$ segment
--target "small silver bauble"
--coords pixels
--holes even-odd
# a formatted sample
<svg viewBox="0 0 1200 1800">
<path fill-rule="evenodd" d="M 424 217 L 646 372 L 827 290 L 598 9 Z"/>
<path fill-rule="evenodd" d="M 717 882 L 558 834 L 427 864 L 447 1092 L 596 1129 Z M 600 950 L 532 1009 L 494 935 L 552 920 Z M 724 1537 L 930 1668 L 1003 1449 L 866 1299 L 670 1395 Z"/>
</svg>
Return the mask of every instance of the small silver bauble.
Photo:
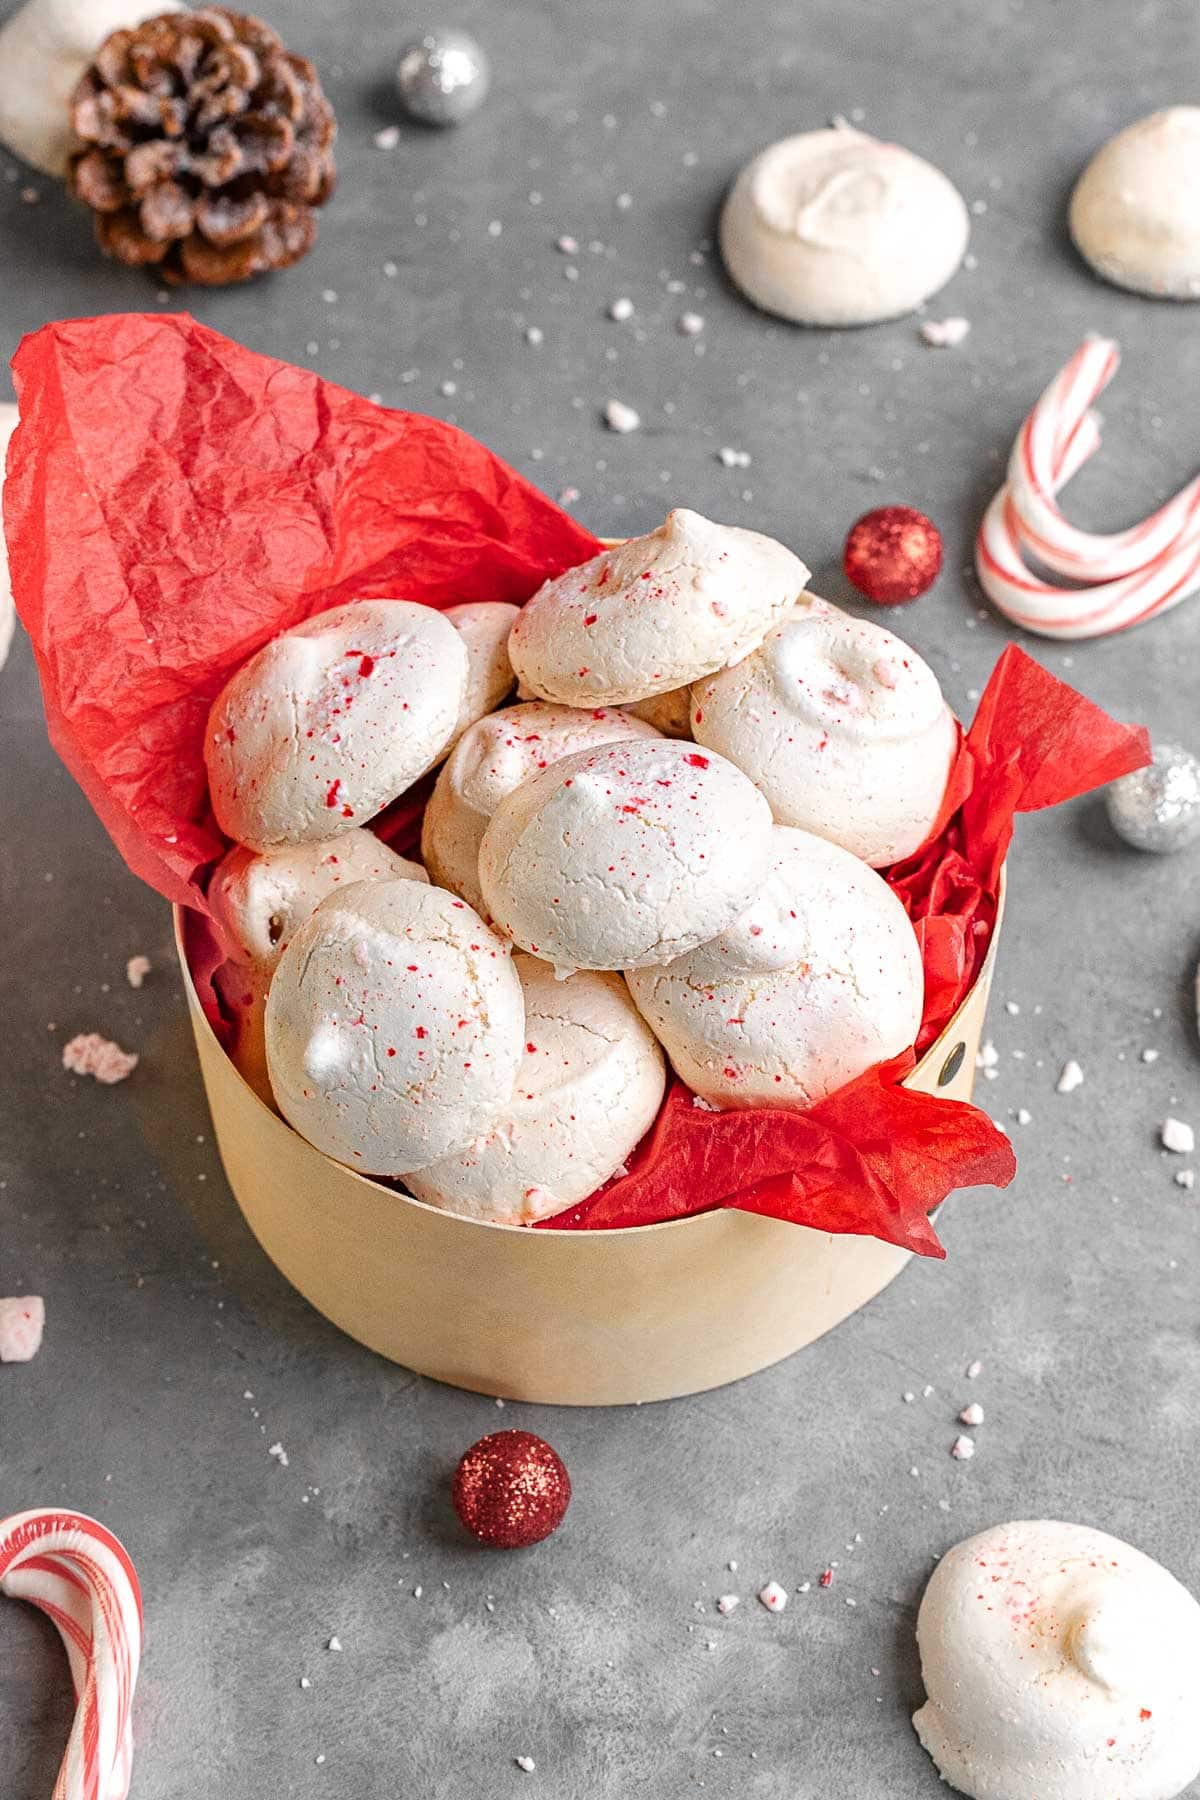
<svg viewBox="0 0 1200 1800">
<path fill-rule="evenodd" d="M 447 126 L 461 123 L 481 106 L 490 85 L 490 66 L 485 52 L 469 33 L 451 26 L 429 29 L 405 47 L 396 70 L 396 84 L 404 106 L 409 115 L 429 125 Z"/>
<path fill-rule="evenodd" d="M 1106 806 L 1110 822 L 1117 835 L 1136 849 L 1168 854 L 1200 840 L 1200 760 L 1178 745 L 1163 743 L 1151 745 L 1152 764 L 1113 782 L 1106 791 Z"/>
</svg>

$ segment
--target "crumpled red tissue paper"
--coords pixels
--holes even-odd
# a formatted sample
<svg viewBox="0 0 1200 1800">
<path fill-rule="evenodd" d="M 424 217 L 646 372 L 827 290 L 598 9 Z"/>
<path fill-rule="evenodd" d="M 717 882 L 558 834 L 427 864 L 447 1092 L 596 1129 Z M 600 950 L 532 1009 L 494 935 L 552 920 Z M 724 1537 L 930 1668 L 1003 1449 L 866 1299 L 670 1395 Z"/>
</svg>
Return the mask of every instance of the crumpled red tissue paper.
<svg viewBox="0 0 1200 1800">
<path fill-rule="evenodd" d="M 3 503 L 15 599 L 37 656 L 51 737 L 132 870 L 170 900 L 203 914 L 206 875 L 226 847 L 208 808 L 201 744 L 209 706 L 234 670 L 267 640 L 308 616 L 353 599 L 394 596 L 440 606 L 467 600 L 527 600 L 546 578 L 597 553 L 599 541 L 483 446 L 447 423 L 378 406 L 309 372 L 249 351 L 185 315 L 123 315 L 52 323 L 24 340 L 13 363 L 22 420 L 11 443 Z M 800 1115 L 773 1109 L 709 1112 L 677 1081 L 626 1174 L 549 1224 L 553 1229 L 640 1226 L 727 1204 L 830 1232 L 872 1235 L 930 1256 L 944 1254 L 927 1215 L 956 1187 L 1008 1183 L 1016 1168 L 1009 1140 L 978 1108 L 903 1087 L 916 1059 L 913 1051 L 867 1073 Z M 913 919 L 926 964 L 926 1007 L 916 1054 L 938 1036 L 972 986 L 991 942 L 1014 813 L 1056 804 L 1146 763 L 1146 733 L 1114 721 L 1013 646 L 1003 653 L 962 742 L 936 832 L 923 849 L 886 874 Z M 420 812 L 410 795 L 378 823 L 392 842 L 411 840 Z"/>
</svg>

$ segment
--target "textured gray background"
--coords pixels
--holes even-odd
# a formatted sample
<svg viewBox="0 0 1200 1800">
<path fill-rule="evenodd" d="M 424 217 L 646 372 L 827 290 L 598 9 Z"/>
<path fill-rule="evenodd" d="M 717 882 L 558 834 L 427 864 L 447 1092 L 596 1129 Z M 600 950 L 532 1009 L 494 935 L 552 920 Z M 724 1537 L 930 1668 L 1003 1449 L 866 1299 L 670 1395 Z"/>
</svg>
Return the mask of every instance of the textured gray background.
<svg viewBox="0 0 1200 1800">
<path fill-rule="evenodd" d="M 1131 1538 L 1200 1590 L 1194 1492 L 1200 1391 L 1195 1278 L 1200 1212 L 1156 1144 L 1168 1108 L 1200 1124 L 1191 974 L 1200 947 L 1195 858 L 1143 859 L 1113 844 L 1094 800 L 1021 823 L 991 1025 L 1002 1062 L 981 1098 L 999 1119 L 1028 1107 L 1014 1188 L 962 1196 L 943 1215 L 948 1262 L 916 1266 L 828 1340 L 759 1378 L 687 1403 L 593 1413 L 506 1408 L 413 1378 L 342 1339 L 285 1287 L 241 1225 L 214 1155 L 161 902 L 129 877 L 46 743 L 26 644 L 0 678 L 5 1087 L 0 1291 L 46 1294 L 47 1344 L 35 1364 L 0 1370 L 0 1511 L 63 1502 L 102 1515 L 130 1544 L 145 1584 L 149 1637 L 136 1713 L 139 1800 L 512 1795 L 618 1800 L 635 1790 L 794 1800 L 936 1795 L 936 1778 L 907 1725 L 920 1691 L 912 1622 L 932 1557 L 969 1531 L 1012 1515 L 1083 1518 Z M 191 301 L 199 316 L 240 339 L 393 402 L 457 419 L 605 533 L 649 528 L 672 500 L 777 534 L 806 556 L 832 599 L 843 531 L 866 506 L 899 499 L 930 510 L 947 534 L 947 573 L 934 593 L 896 617 L 965 710 L 1007 637 L 963 574 L 973 529 L 1027 404 L 1090 327 L 1118 336 L 1127 359 L 1107 402 L 1108 445 L 1072 490 L 1072 513 L 1090 525 L 1129 523 L 1189 475 L 1200 455 L 1198 311 L 1126 297 L 1093 281 L 1064 239 L 1063 202 L 1081 163 L 1115 127 L 1192 91 L 1200 34 L 1191 1 L 931 0 L 930 5 L 666 1 L 461 5 L 496 60 L 495 92 L 481 116 L 456 135 L 407 130 L 393 152 L 373 147 L 406 19 L 383 0 L 323 7 L 276 0 L 270 16 L 321 68 L 341 119 L 341 189 L 308 262 L 273 282 Z M 699 251 L 732 170 L 768 139 L 859 108 L 866 127 L 931 155 L 977 205 L 970 268 L 932 306 L 974 326 L 957 352 L 923 349 L 914 319 L 845 335 L 796 331 L 750 312 Z M 51 316 L 157 305 L 153 285 L 97 260 L 84 217 L 0 157 L 0 351 Z M 570 1465 L 577 1493 L 566 1527 L 538 1551 L 509 1557 L 474 1552 L 448 1512 L 448 1473 L 469 1441 L 504 1423 L 547 1433 Z M 1199 746 L 1200 599 L 1128 638 L 1037 652 L 1117 713 Z M 0 1792 L 19 1800 L 48 1794 L 70 1713 L 60 1649 L 39 1618 L 0 1607 Z M 108 1091 L 60 1070 L 62 1041 L 96 1028 L 142 1053 L 134 1080 Z M 988 1409 L 973 1463 L 950 1460 L 956 1410 L 971 1396 Z M 643 413 L 639 436 L 607 435 L 598 409 L 615 395 Z M 767 1578 L 814 1587 L 771 1618 L 752 1597 Z M 135 951 L 156 963 L 141 994 L 122 978 Z M 1053 1091 L 1066 1056 L 1087 1072 L 1073 1096 Z M 685 307 L 708 321 L 698 345 L 673 330 Z M 639 309 L 624 327 L 604 317 L 620 293 Z M 724 470 L 719 446 L 748 450 L 749 470 Z M 580 239 L 574 282 L 555 238 Z M 712 1604 L 725 1590 L 744 1596 L 728 1620 Z"/>
</svg>

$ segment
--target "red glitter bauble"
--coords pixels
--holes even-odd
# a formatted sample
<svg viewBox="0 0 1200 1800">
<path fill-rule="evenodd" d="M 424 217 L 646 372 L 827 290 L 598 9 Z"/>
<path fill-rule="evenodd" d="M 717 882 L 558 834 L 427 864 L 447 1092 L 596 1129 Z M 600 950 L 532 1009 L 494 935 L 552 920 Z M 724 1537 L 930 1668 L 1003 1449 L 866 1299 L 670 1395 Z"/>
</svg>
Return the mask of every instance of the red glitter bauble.
<svg viewBox="0 0 1200 1800">
<path fill-rule="evenodd" d="M 887 605 L 908 602 L 926 592 L 937 578 L 944 558 L 941 534 L 929 518 L 911 507 L 895 505 L 875 509 L 862 516 L 848 532 L 843 553 L 843 568 L 848 579 L 868 600 Z"/>
<path fill-rule="evenodd" d="M 455 1473 L 452 1495 L 455 1510 L 466 1530 L 487 1546 L 508 1549 L 528 1547 L 543 1540 L 559 1528 L 572 1497 L 568 1471 L 556 1452 L 541 1437 L 512 1428 L 483 1437 L 464 1454 Z"/>
</svg>

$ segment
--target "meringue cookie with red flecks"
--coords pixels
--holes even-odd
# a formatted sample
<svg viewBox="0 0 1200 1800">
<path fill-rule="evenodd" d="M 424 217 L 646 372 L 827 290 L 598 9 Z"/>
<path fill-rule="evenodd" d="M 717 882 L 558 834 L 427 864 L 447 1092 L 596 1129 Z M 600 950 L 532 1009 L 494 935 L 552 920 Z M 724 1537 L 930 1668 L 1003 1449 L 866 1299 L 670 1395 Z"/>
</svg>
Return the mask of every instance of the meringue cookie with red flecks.
<svg viewBox="0 0 1200 1800">
<path fill-rule="evenodd" d="M 958 727 L 932 670 L 907 644 L 872 622 L 858 620 L 812 596 L 769 633 L 761 648 L 737 666 L 693 687 L 692 729 L 696 741 L 719 752 L 744 771 L 766 797 L 777 822 L 815 833 L 838 843 L 875 867 L 887 867 L 915 851 L 930 834 L 939 812 L 958 747 Z"/>
<path fill-rule="evenodd" d="M 508 638 L 520 609 L 506 601 L 463 603 L 446 608 L 443 615 L 463 639 L 468 661 L 466 688 L 451 748 L 472 723 L 495 710 L 513 690 L 515 678 L 508 656 Z"/>
<path fill-rule="evenodd" d="M 495 1223 L 529 1224 L 557 1213 L 597 1191 L 621 1167 L 655 1119 L 666 1087 L 663 1052 L 635 1008 L 620 975 L 587 971 L 558 982 L 548 964 L 519 952 L 513 960 L 524 991 L 526 1043 L 512 1095 L 488 1130 L 457 1155 L 440 1160 L 408 1178 L 406 1184 L 418 1199 L 458 1214 Z"/>
<path fill-rule="evenodd" d="M 652 736 L 576 752 L 521 784 L 501 802 L 483 836 L 479 859 L 480 882 L 489 915 L 519 946 L 568 973 L 580 968 L 608 970 L 668 962 L 727 927 L 750 902 L 766 872 L 771 848 L 770 808 L 748 780 L 724 759 L 676 741 Z"/>
<path fill-rule="evenodd" d="M 1044 1520 L 998 1524 L 960 1543 L 943 1556 L 927 1584 L 918 1615 L 917 1634 L 927 1701 L 914 1717 L 916 1731 L 947 1784 L 976 1800 L 1170 1800 L 1200 1775 L 1200 1604 L 1166 1569 L 1136 1548 L 1091 1527 Z"/>
<path fill-rule="evenodd" d="M 546 700 L 582 707 L 634 703 L 676 689 L 747 655 L 804 591 L 809 571 L 793 553 L 769 537 L 744 529 L 719 525 L 679 507 L 652 533 L 625 541 L 544 584 L 517 617 L 509 642 L 509 657 L 523 687 Z"/>
<path fill-rule="evenodd" d="M 683 1081 L 708 1103 L 722 1108 L 772 1106 L 801 1110 L 914 1042 L 923 1012 L 923 968 L 915 933 L 902 905 L 883 879 L 850 853 L 812 834 L 778 826 L 773 831 L 770 870 L 748 908 L 723 932 L 664 967 L 630 970 L 626 976 L 633 998 Z"/>
<path fill-rule="evenodd" d="M 271 1086 L 282 1114 L 313 1146 L 366 1175 L 401 1176 L 463 1149 L 490 1126 L 498 1110 L 509 1100 L 525 1043 L 523 997 L 508 945 L 463 900 L 435 887 L 401 879 L 360 882 L 329 895 L 295 933 L 278 963 L 266 1005 L 266 1043 Z"/>
<path fill-rule="evenodd" d="M 566 755 L 612 742 L 658 735 L 650 725 L 612 708 L 575 709 L 531 701 L 481 718 L 462 736 L 439 775 L 425 810 L 422 831 L 422 854 L 433 881 L 463 896 L 474 907 L 485 911 L 478 873 L 479 850 L 485 829 L 501 801 L 521 783 Z"/>
<path fill-rule="evenodd" d="M 461 634 L 434 608 L 400 600 L 363 600 L 322 613 L 273 639 L 237 671 L 213 703 L 205 735 L 205 759 L 214 814 L 222 830 L 237 842 L 258 850 L 327 839 L 366 823 L 425 773 L 445 750 L 457 727 L 467 688 L 468 654 Z"/>
<path fill-rule="evenodd" d="M 216 937 L 228 960 L 214 973 L 214 983 L 235 1029 L 230 1053 L 242 1076 L 268 1105 L 273 1104 L 265 1059 L 265 1004 L 271 976 L 293 934 L 329 893 L 358 881 L 406 878 L 427 883 L 426 869 L 388 849 L 371 831 L 353 830 L 321 843 L 280 847 L 260 854 L 239 845 L 230 850 L 214 870 L 206 895 Z"/>
</svg>

